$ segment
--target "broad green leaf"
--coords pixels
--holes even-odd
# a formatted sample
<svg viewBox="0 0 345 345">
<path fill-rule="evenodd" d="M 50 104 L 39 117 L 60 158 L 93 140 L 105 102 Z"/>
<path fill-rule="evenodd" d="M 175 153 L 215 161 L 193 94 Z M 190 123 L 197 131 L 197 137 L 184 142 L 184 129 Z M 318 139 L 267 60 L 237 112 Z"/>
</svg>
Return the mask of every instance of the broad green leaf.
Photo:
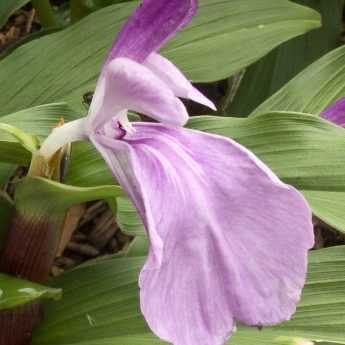
<svg viewBox="0 0 345 345">
<path fill-rule="evenodd" d="M 34 301 L 38 299 L 46 298 L 51 299 L 57 299 L 61 298 L 62 293 L 62 289 L 48 287 L 44 286 L 28 281 L 16 278 L 12 276 L 0 273 L 0 310 L 9 309 Z"/>
<path fill-rule="evenodd" d="M 142 221 L 132 203 L 127 197 L 123 197 L 121 198 L 117 198 L 117 213 L 116 217 L 117 223 L 123 232 L 129 235 L 136 236 L 146 236 L 146 234 Z"/>
<path fill-rule="evenodd" d="M 136 236 L 132 241 L 129 246 L 125 253 L 125 256 L 130 257 L 146 256 L 148 252 L 149 247 L 149 243 L 147 237 L 141 236 Z"/>
<path fill-rule="evenodd" d="M 5 125 L 14 126 L 27 133 L 42 138 L 46 137 L 59 122 L 63 118 L 67 121 L 71 121 L 77 118 L 76 114 L 64 104 L 60 103 L 55 104 L 50 104 L 27 109 L 8 115 L 1 117 L 1 123 Z M 31 154 L 21 146 L 13 136 L 8 134 L 3 131 L 0 131 L 0 161 L 15 163 L 25 165 L 30 161 Z"/>
<path fill-rule="evenodd" d="M 294 4 L 286 0 L 255 0 L 201 0 L 198 14 L 191 24 L 162 49 L 163 53 L 183 70 L 190 79 L 197 81 L 209 81 L 224 78 L 238 71 L 256 60 L 284 41 L 320 26 L 320 17 L 318 13 L 308 8 Z M 2 80 L 2 91 L 0 95 L 1 115 L 28 107 L 63 100 L 67 100 L 80 110 L 83 93 L 93 89 L 107 50 L 124 21 L 133 10 L 136 2 L 132 2 L 110 6 L 95 12 L 69 28 L 28 43 L 20 47 L 0 62 L 0 80 Z"/>
<path fill-rule="evenodd" d="M 85 142 L 79 142 L 72 145 L 72 158 L 69 167 L 65 182 L 72 185 L 85 186 L 92 186 L 100 184 L 106 185 L 107 184 L 114 184 L 114 178 L 109 170 L 106 165 L 104 161 L 92 144 Z"/>
<path fill-rule="evenodd" d="M 342 16 L 344 5 L 344 0 L 296 0 L 295 2 L 311 7 L 318 11 L 322 16 L 322 28 L 293 39 L 283 44 L 275 49 L 270 53 L 248 68 L 242 80 L 238 91 L 232 103 L 229 108 L 225 110 L 227 114 L 238 114 L 242 116 L 250 114 L 257 106 L 282 87 L 294 76 L 313 62 L 319 58 L 340 45 L 340 39 L 343 29 Z"/>
<path fill-rule="evenodd" d="M 118 345 L 165 344 L 151 335 L 139 310 L 137 278 L 144 259 L 137 258 L 115 258 L 94 263 L 71 271 L 52 281 L 52 286 L 64 289 L 64 297 L 59 303 L 49 302 L 45 303 L 45 318 L 34 333 L 33 345 Z M 345 269 L 345 245 L 311 252 L 308 277 L 301 301 L 292 320 L 275 327 L 265 328 L 261 331 L 254 328 L 240 327 L 229 343 L 243 345 L 268 345 L 275 344 L 304 345 L 303 340 L 307 339 L 345 344 Z"/>
<path fill-rule="evenodd" d="M 12 14 L 23 6 L 31 0 L 1 0 L 0 3 L 0 29 L 5 24 L 8 19 Z"/>
<path fill-rule="evenodd" d="M 104 7 L 124 2 L 132 1 L 134 0 L 75 0 L 70 2 L 71 14 L 72 20 L 75 21 L 87 15 Z"/>
<path fill-rule="evenodd" d="M 344 67 L 345 53 L 345 45 L 327 54 L 315 62 L 300 73 L 266 101 L 257 108 L 252 114 L 254 115 L 272 110 L 276 110 L 304 112 L 314 114 L 318 114 L 326 108 L 329 104 L 338 99 L 345 96 L 345 71 Z"/>
</svg>

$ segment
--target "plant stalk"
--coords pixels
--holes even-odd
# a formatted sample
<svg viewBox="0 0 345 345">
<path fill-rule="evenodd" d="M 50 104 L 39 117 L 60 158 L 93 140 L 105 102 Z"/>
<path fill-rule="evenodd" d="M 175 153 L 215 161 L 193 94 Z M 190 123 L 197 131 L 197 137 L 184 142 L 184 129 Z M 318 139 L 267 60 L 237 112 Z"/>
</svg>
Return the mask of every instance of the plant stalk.
<svg viewBox="0 0 345 345">
<path fill-rule="evenodd" d="M 59 243 L 61 233 L 61 229 L 65 218 L 65 212 L 59 212 L 50 205 L 49 200 L 44 200 L 38 201 L 40 196 L 37 197 L 35 206 L 28 204 L 28 200 L 24 198 L 22 203 L 20 197 L 16 205 L 16 209 L 5 243 L 5 245 L 0 255 L 0 271 L 24 279 L 39 283 L 43 283 L 47 281 Z M 42 310 L 40 302 L 26 304 L 13 309 L 0 311 L 0 345 L 30 345 L 33 328 L 42 320 Z"/>
</svg>

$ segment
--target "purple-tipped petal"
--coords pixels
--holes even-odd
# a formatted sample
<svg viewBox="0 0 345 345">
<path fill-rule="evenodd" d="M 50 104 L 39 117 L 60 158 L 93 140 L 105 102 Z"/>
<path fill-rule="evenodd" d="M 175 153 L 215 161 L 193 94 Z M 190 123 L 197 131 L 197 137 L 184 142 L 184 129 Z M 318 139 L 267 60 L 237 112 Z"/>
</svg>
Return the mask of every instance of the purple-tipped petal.
<svg viewBox="0 0 345 345">
<path fill-rule="evenodd" d="M 345 97 L 338 100 L 325 109 L 320 115 L 321 117 L 334 123 L 340 126 L 345 126 Z"/>
<path fill-rule="evenodd" d="M 174 126 L 182 126 L 188 121 L 188 114 L 186 109 L 182 102 L 177 98 L 168 86 L 146 67 L 132 60 L 124 58 L 119 58 L 114 60 L 105 67 L 98 82 L 95 94 L 90 108 L 88 120 L 88 128 L 92 131 L 99 128 L 122 111 L 129 109 L 149 116 L 158 121 Z"/>
<path fill-rule="evenodd" d="M 174 64 L 164 57 L 156 53 L 153 53 L 145 60 L 144 65 L 150 69 L 157 76 L 170 87 L 176 96 L 192 100 L 196 102 L 204 105 L 216 111 L 216 107 L 213 102 L 206 97 L 191 84 L 190 82 L 183 74 Z"/>
<path fill-rule="evenodd" d="M 107 58 L 107 62 L 117 57 L 124 57 L 132 59 L 138 62 L 142 62 L 147 58 L 149 54 L 157 50 L 162 46 L 184 26 L 190 21 L 195 14 L 197 9 L 197 0 L 144 0 L 128 20 L 120 32 Z"/>
<path fill-rule="evenodd" d="M 135 123 L 135 134 L 125 136 L 122 140 L 115 140 L 99 134 L 91 138 L 118 180 L 128 193 L 142 217 L 150 239 L 150 253 L 140 277 L 142 311 L 150 327 L 158 336 L 177 345 L 222 345 L 233 330 L 235 319 L 250 325 L 269 325 L 289 319 L 294 312 L 305 280 L 307 261 L 307 251 L 313 244 L 313 230 L 310 210 L 302 196 L 293 187 L 283 184 L 266 166 L 247 150 L 231 140 L 218 136 L 181 128 L 169 128 L 159 124 Z"/>
</svg>

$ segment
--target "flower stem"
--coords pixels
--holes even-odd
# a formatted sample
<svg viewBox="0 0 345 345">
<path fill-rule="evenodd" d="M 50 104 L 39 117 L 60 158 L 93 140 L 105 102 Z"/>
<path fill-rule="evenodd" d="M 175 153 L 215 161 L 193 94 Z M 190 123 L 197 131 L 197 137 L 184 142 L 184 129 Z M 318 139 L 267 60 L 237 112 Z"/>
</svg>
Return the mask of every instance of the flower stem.
<svg viewBox="0 0 345 345">
<path fill-rule="evenodd" d="M 32 0 L 32 4 L 36 11 L 40 21 L 43 27 L 50 28 L 59 26 L 54 15 L 54 12 L 49 0 Z"/>
</svg>

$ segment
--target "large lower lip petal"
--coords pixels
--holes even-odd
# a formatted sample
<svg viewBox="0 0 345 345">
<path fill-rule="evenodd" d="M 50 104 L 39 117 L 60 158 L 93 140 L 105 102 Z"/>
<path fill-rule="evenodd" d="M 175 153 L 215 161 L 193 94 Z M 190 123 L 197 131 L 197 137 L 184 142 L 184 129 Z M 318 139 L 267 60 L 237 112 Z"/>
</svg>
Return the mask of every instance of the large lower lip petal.
<svg viewBox="0 0 345 345">
<path fill-rule="evenodd" d="M 289 319 L 295 310 L 305 279 L 308 249 L 313 245 L 313 230 L 310 210 L 303 198 L 295 189 L 282 183 L 267 167 L 245 148 L 228 139 L 183 128 L 168 128 L 161 124 L 136 123 L 136 133 L 126 140 L 113 140 L 103 136 L 94 136 L 92 140 L 105 159 L 119 182 L 127 191 L 142 217 L 150 239 L 150 253 L 140 277 L 142 311 L 150 327 L 158 336 L 177 345 L 222 345 L 233 329 L 235 319 L 250 325 L 269 325 Z"/>
</svg>

